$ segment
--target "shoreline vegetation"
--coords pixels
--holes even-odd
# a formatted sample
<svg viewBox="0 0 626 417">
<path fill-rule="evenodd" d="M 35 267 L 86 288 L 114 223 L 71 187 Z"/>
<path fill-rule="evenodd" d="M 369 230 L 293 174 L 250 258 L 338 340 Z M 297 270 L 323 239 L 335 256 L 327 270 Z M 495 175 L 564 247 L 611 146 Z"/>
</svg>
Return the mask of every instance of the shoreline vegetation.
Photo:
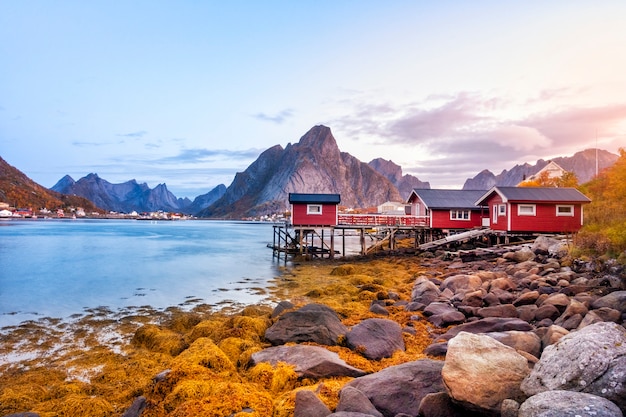
<svg viewBox="0 0 626 417">
<path fill-rule="evenodd" d="M 203 415 L 292 416 L 296 390 L 305 389 L 317 391 L 329 408 L 336 407 L 340 388 L 351 379 L 346 377 L 324 378 L 317 380 L 299 378 L 290 366 L 282 364 L 275 368 L 267 364 L 249 365 L 251 355 L 269 346 L 263 335 L 272 322 L 270 316 L 275 304 L 287 299 L 298 307 L 313 302 L 327 305 L 337 312 L 346 326 L 352 326 L 365 319 L 379 316 L 369 311 L 371 301 L 388 297 L 389 290 L 395 292 L 400 300 L 409 300 L 416 274 L 425 272 L 417 257 L 405 256 L 383 258 L 355 258 L 331 261 L 297 262 L 288 267 L 281 267 L 283 273 L 271 281 L 267 290 L 267 302 L 249 306 L 229 305 L 216 310 L 214 305 L 198 304 L 189 309 L 181 305 L 159 310 L 144 306 L 113 311 L 106 307 L 90 309 L 67 320 L 44 318 L 1 329 L 0 364 L 0 416 L 30 411 L 41 416 L 120 416 L 128 409 L 137 396 L 147 396 L 149 405 L 141 416 L 187 415 L 202 411 Z M 403 334 L 406 350 L 383 360 L 369 360 L 345 347 L 339 346 L 326 347 L 351 365 L 370 373 L 398 364 L 427 357 L 422 351 L 431 341 L 427 324 L 410 320 L 414 313 L 390 305 L 390 318 L 404 327 L 410 324 L 417 334 Z M 186 382 L 157 402 L 149 395 L 157 376 L 165 370 L 179 373 Z M 189 400 L 203 398 L 203 405 L 195 404 L 196 409 L 170 414 Z"/>
</svg>

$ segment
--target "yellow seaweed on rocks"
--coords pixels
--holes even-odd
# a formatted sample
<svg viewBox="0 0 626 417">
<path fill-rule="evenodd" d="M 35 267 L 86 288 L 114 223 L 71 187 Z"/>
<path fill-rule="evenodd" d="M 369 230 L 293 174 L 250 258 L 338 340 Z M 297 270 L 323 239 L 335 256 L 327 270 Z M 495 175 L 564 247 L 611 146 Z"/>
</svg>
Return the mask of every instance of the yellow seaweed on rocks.
<svg viewBox="0 0 626 417">
<path fill-rule="evenodd" d="M 154 352 L 168 353 L 175 356 L 185 349 L 185 344 L 180 335 L 180 334 L 166 328 L 161 328 L 152 324 L 148 324 L 139 328 L 136 332 L 132 340 L 132 344 L 138 347 L 143 347 Z"/>
<path fill-rule="evenodd" d="M 217 375 L 221 377 L 228 377 L 236 373 L 236 368 L 226 354 L 209 338 L 199 338 L 193 342 L 190 346 L 172 361 L 172 369 L 175 371 L 180 371 L 186 374 L 193 375 L 200 373 L 204 370 L 209 370 L 212 375 Z"/>
<path fill-rule="evenodd" d="M 274 366 L 266 362 L 262 362 L 254 366 L 246 373 L 249 380 L 254 382 L 264 389 L 270 392 L 275 396 L 280 393 L 294 389 L 297 385 L 299 379 L 294 369 L 294 367 L 288 364 L 280 362 Z"/>
<path fill-rule="evenodd" d="M 0 348 L 0 355 L 21 346 L 32 346 L 26 353 L 36 353 L 38 344 L 51 347 L 66 344 L 64 348 L 48 353 L 26 355 L 29 359 L 13 364 L 0 364 L 0 415 L 33 410 L 44 417 L 65 415 L 119 417 L 140 394 L 146 397 L 148 405 L 141 417 L 175 417 L 182 416 L 287 417 L 293 415 L 296 391 L 310 389 L 332 410 L 336 408 L 340 390 L 351 378 L 323 378 L 316 380 L 298 378 L 292 366 L 280 363 L 275 366 L 265 363 L 250 366 L 251 355 L 268 346 L 264 339 L 264 333 L 274 320 L 270 319 L 272 308 L 266 305 L 252 305 L 236 313 L 226 309 L 217 312 L 204 307 L 187 312 L 175 307 L 162 311 L 142 307 L 115 320 L 90 317 L 80 320 L 80 325 L 73 328 L 61 322 L 32 323 L 2 335 L 5 345 Z M 414 278 L 424 273 L 418 257 L 408 257 L 351 260 L 348 264 L 339 260 L 308 262 L 285 269 L 283 275 L 273 280 L 268 289 L 272 302 L 288 300 L 298 307 L 313 302 L 325 304 L 337 312 L 344 325 L 351 327 L 368 318 L 381 317 L 369 311 L 372 300 L 385 299 L 389 319 L 395 321 L 402 327 L 414 327 L 415 335 L 403 333 L 406 351 L 378 361 L 370 360 L 343 345 L 323 347 L 336 353 L 349 364 L 367 372 L 375 372 L 390 366 L 423 358 L 423 350 L 430 342 L 428 322 L 413 319 L 418 313 L 405 311 L 386 298 L 395 292 L 400 300 L 410 300 Z M 99 336 L 110 332 L 120 336 L 114 344 L 101 343 Z"/>
</svg>

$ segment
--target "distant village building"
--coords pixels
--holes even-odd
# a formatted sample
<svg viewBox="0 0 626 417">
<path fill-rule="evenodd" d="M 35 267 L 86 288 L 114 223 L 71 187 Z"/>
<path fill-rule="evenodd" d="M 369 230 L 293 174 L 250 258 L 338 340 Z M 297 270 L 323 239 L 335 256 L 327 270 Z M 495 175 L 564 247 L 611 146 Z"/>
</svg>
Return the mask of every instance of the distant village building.
<svg viewBox="0 0 626 417">
<path fill-rule="evenodd" d="M 388 201 L 376 207 L 379 214 L 390 215 L 402 215 L 407 214 L 407 204 L 403 202 L 396 202 Z"/>
<path fill-rule="evenodd" d="M 563 175 L 567 173 L 567 171 L 553 161 L 549 161 L 549 163 L 538 172 L 528 177 L 523 179 L 518 185 L 522 185 L 525 183 L 535 181 L 541 178 L 545 175 L 549 179 L 557 179 L 563 177 Z"/>
<path fill-rule="evenodd" d="M 493 230 L 511 232 L 534 232 L 553 233 L 576 232 L 583 226 L 583 205 L 592 201 L 575 188 L 533 187 L 503 187 L 495 186 L 475 201 L 477 205 L 488 206 L 491 215 L 489 227 Z"/>
</svg>

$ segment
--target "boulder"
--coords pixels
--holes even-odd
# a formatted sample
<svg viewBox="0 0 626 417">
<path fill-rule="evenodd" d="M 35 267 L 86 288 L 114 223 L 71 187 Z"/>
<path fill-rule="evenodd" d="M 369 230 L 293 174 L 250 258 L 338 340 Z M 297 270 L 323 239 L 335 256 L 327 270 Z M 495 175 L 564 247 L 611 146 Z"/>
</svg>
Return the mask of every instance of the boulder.
<svg viewBox="0 0 626 417">
<path fill-rule="evenodd" d="M 449 396 L 455 401 L 462 404 L 465 408 L 482 413 L 498 413 L 503 400 L 507 399 L 522 400 L 526 398 L 520 388 L 520 384 L 529 373 L 528 361 L 514 349 L 501 343 L 494 339 L 485 335 L 479 335 L 462 332 L 448 342 L 448 349 L 442 372 L 442 377 Z"/>
<path fill-rule="evenodd" d="M 535 241 L 531 247 L 531 250 L 535 253 L 541 255 L 548 255 L 555 258 L 561 258 L 567 255 L 569 249 L 566 242 L 551 237 L 545 236 L 539 236 Z"/>
<path fill-rule="evenodd" d="M 265 331 L 265 339 L 273 345 L 281 345 L 290 342 L 313 342 L 324 345 L 336 345 L 340 336 L 345 335 L 348 329 L 342 324 L 334 310 L 324 305 L 318 304 L 309 304 L 295 311 L 288 312 L 281 315 L 276 323 L 275 323 Z"/>
<path fill-rule="evenodd" d="M 626 408 L 626 329 L 620 325 L 602 322 L 593 324 L 564 336 L 556 343 L 545 348 L 539 361 L 534 367 L 531 373 L 521 384 L 522 390 L 529 396 L 551 390 L 563 390 L 583 392 L 600 396 L 614 402 L 621 408 Z"/>
<path fill-rule="evenodd" d="M 623 414 L 617 405 L 606 399 L 595 395 L 585 393 L 562 390 L 552 390 L 536 394 L 527 399 L 520 407 L 517 416 L 520 417 L 554 417 L 573 416 L 616 417 L 623 417 Z"/>
<path fill-rule="evenodd" d="M 512 330 L 523 331 L 530 331 L 534 329 L 528 322 L 515 318 L 488 317 L 483 319 L 461 324 L 448 330 L 441 338 L 447 341 L 459 333 L 463 331 L 476 334 L 480 333 L 499 332 Z"/>
<path fill-rule="evenodd" d="M 446 392 L 440 392 L 438 393 L 428 394 L 421 400 L 418 412 L 418 416 L 423 417 L 463 417 L 467 416 L 467 410 L 454 403 Z"/>
<path fill-rule="evenodd" d="M 519 263 L 532 260 L 535 258 L 535 254 L 529 247 L 525 246 L 519 250 L 505 253 L 502 257 L 507 260 Z"/>
<path fill-rule="evenodd" d="M 281 346 L 271 347 L 258 352 L 254 353 L 251 358 L 253 364 L 265 362 L 275 365 L 279 362 L 283 362 L 295 366 L 295 371 L 299 377 L 308 378 L 321 378 L 335 376 L 347 376 L 356 377 L 365 375 L 365 372 L 349 365 L 340 358 L 338 354 L 327 350 L 322 347 L 303 345 L 296 345 L 294 346 Z"/>
<path fill-rule="evenodd" d="M 477 312 L 477 316 L 482 318 L 489 317 L 502 317 L 517 318 L 519 314 L 516 308 L 511 304 L 503 304 L 494 306 L 480 308 Z"/>
<path fill-rule="evenodd" d="M 339 402 L 336 408 L 336 412 L 344 411 L 347 412 L 357 412 L 376 417 L 383 417 L 383 415 L 376 409 L 367 396 L 357 389 L 352 387 L 346 387 L 341 390 Z"/>
<path fill-rule="evenodd" d="M 373 318 L 364 320 L 352 328 L 346 335 L 347 345 L 354 350 L 358 350 L 368 359 L 378 360 L 387 357 L 391 357 L 395 351 L 400 350 L 405 351 L 405 346 L 400 325 L 394 321 L 386 319 Z"/>
<path fill-rule="evenodd" d="M 498 341 L 503 344 L 519 351 L 527 352 L 537 358 L 541 355 L 541 340 L 538 335 L 532 332 L 510 331 L 504 332 L 496 332 L 486 333 L 484 334 Z"/>
<path fill-rule="evenodd" d="M 418 277 L 415 282 L 412 290 L 411 297 L 411 302 L 422 303 L 420 304 L 428 305 L 439 297 L 440 293 L 439 288 L 432 282 L 425 277 Z"/>
<path fill-rule="evenodd" d="M 473 275 L 460 274 L 448 277 L 442 282 L 440 286 L 440 290 L 450 289 L 454 293 L 462 291 L 473 291 L 478 289 L 482 286 L 482 281 L 480 277 Z"/>
<path fill-rule="evenodd" d="M 591 305 L 592 309 L 597 309 L 603 307 L 607 307 L 616 310 L 620 311 L 622 313 L 626 313 L 626 291 L 615 291 L 594 301 Z"/>
<path fill-rule="evenodd" d="M 146 397 L 140 396 L 134 400 L 132 404 L 122 415 L 122 417 L 140 417 L 147 405 Z"/>
<path fill-rule="evenodd" d="M 520 306 L 524 305 L 535 304 L 539 298 L 540 295 L 538 291 L 534 290 L 535 291 L 530 291 L 520 294 L 520 295 L 513 303 L 514 306 Z"/>
<path fill-rule="evenodd" d="M 367 396 L 376 409 L 386 417 L 393 417 L 401 413 L 405 413 L 412 417 L 416 417 L 420 403 L 427 394 L 445 391 L 441 375 L 441 372 L 444 362 L 428 359 L 423 359 L 394 366 L 388 367 L 376 373 L 361 377 L 349 382 L 345 387 L 352 387 L 357 389 Z"/>
<path fill-rule="evenodd" d="M 330 409 L 316 396 L 314 392 L 307 390 L 303 390 L 296 392 L 295 399 L 294 417 L 324 417 L 332 414 Z"/>
</svg>

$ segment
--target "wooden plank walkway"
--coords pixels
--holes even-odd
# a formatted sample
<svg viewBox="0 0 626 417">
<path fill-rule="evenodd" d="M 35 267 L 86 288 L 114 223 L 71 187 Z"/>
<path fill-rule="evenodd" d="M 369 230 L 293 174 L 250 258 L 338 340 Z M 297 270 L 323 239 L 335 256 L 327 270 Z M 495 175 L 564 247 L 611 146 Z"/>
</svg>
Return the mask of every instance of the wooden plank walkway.
<svg viewBox="0 0 626 417">
<path fill-rule="evenodd" d="M 488 229 L 477 229 L 459 233 L 447 236 L 441 239 L 436 240 L 420 244 L 418 248 L 422 250 L 426 250 L 431 249 L 448 244 L 452 242 L 458 242 L 476 238 L 490 234 L 494 233 L 492 230 L 487 228 Z"/>
</svg>

